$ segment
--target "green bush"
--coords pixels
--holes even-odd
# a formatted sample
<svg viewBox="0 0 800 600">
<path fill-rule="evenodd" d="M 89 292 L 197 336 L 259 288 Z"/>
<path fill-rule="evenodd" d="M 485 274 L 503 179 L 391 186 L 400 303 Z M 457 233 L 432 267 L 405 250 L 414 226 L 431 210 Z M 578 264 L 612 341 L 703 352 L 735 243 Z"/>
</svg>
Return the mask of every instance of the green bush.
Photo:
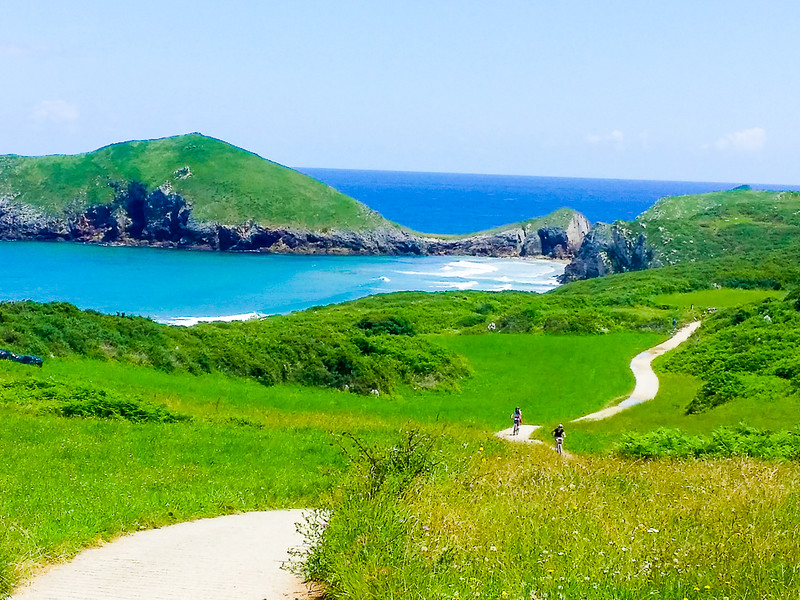
<svg viewBox="0 0 800 600">
<path fill-rule="evenodd" d="M 729 402 L 742 395 L 745 390 L 740 377 L 733 373 L 723 372 L 711 376 L 702 386 L 695 397 L 686 409 L 686 414 L 695 414 L 703 412 L 720 405 Z"/>
<path fill-rule="evenodd" d="M 721 427 L 713 430 L 708 437 L 688 435 L 676 429 L 660 429 L 654 432 L 625 434 L 615 448 L 616 453 L 626 458 L 648 458 L 667 457 L 671 458 L 744 456 L 767 459 L 794 460 L 800 458 L 800 426 L 795 426 L 793 430 L 774 432 L 740 425 L 736 427 Z"/>
<path fill-rule="evenodd" d="M 404 335 L 411 336 L 415 335 L 415 331 L 411 322 L 407 319 L 403 317 L 391 316 L 383 317 L 365 317 L 360 320 L 356 324 L 358 328 L 363 330 L 368 334 L 373 335 L 377 334 Z"/>
<path fill-rule="evenodd" d="M 165 407 L 153 404 L 139 398 L 124 397 L 96 386 L 78 386 L 59 382 L 34 379 L 22 379 L 0 383 L 0 402 L 14 404 L 30 411 L 42 413 L 52 413 L 67 417 L 97 418 L 128 421 L 138 423 L 169 423 L 189 420 L 189 417 L 169 410 Z"/>
</svg>

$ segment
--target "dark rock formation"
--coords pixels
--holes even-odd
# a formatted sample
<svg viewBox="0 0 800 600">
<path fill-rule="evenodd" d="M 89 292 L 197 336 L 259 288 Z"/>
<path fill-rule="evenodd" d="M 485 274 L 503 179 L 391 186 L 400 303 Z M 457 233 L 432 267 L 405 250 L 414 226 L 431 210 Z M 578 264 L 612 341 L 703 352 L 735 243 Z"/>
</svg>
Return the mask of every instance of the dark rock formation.
<svg viewBox="0 0 800 600">
<path fill-rule="evenodd" d="M 54 217 L 8 198 L 0 198 L 0 240 L 62 240 L 89 243 L 194 248 L 212 250 L 307 254 L 421 255 L 523 256 L 571 257 L 575 255 L 590 227 L 588 220 L 579 213 L 574 213 L 565 227 L 547 226 L 537 228 L 529 224 L 463 237 L 436 237 L 413 234 L 398 228 L 388 227 L 364 231 L 316 231 L 287 227 L 267 227 L 251 222 L 233 226 L 199 221 L 194 218 L 190 204 L 166 185 L 149 192 L 143 184 L 132 182 L 125 186 L 116 186 L 116 198 L 111 204 L 94 206 L 80 212 Z"/>
<path fill-rule="evenodd" d="M 582 245 L 570 264 L 566 267 L 562 278 L 562 282 L 599 277 L 607 274 L 639 270 L 661 266 L 660 262 L 654 257 L 653 249 L 647 246 L 644 234 L 634 234 L 626 223 L 618 222 L 613 224 L 599 223 L 594 226 L 585 237 Z"/>
</svg>

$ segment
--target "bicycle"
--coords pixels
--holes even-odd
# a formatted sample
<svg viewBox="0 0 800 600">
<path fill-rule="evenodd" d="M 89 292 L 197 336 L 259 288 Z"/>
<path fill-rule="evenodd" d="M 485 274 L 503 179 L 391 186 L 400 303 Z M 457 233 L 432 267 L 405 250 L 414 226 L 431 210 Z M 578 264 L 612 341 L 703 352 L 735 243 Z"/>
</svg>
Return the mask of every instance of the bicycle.
<svg viewBox="0 0 800 600">
<path fill-rule="evenodd" d="M 518 435 L 520 423 L 521 419 L 517 418 L 514 418 L 513 425 L 512 435 Z"/>
<path fill-rule="evenodd" d="M 556 446 L 556 451 L 560 456 L 563 452 L 563 437 L 557 437 L 555 438 Z"/>
</svg>

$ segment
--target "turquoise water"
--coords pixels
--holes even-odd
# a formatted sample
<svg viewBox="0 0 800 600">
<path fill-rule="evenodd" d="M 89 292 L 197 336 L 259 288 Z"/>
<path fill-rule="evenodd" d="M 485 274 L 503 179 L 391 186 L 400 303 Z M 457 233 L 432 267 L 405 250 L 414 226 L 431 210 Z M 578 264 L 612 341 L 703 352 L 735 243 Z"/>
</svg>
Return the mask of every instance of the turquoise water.
<svg viewBox="0 0 800 600">
<path fill-rule="evenodd" d="M 458 289 L 546 291 L 558 285 L 555 278 L 563 272 L 564 263 L 559 261 L 460 257 L 389 257 L 293 256 L 94 246 L 65 243 L 29 242 L 0 242 L 0 300 L 68 301 L 81 308 L 110 313 L 122 312 L 147 316 L 162 322 L 190 324 L 201 318 L 239 317 L 256 313 L 262 315 L 284 313 L 316 306 L 342 302 L 376 294 L 408 290 L 437 291 Z"/>
</svg>

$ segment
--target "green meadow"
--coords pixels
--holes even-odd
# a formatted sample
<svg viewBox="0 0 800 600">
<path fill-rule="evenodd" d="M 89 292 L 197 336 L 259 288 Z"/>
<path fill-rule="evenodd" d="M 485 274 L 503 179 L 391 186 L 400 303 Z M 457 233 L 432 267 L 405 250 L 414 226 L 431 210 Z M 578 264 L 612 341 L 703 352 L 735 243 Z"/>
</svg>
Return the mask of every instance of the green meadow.
<svg viewBox="0 0 800 600">
<path fill-rule="evenodd" d="M 687 530 L 678 526 L 693 509 L 664 499 L 689 489 L 728 507 L 729 500 L 715 492 L 728 482 L 751 486 L 763 471 L 757 459 L 706 461 L 693 458 L 641 467 L 613 453 L 622 436 L 673 427 L 694 436 L 741 423 L 775 431 L 797 422 L 797 400 L 787 397 L 767 403 L 748 397 L 693 416 L 685 412 L 703 383 L 697 376 L 668 371 L 657 361 L 662 385 L 657 399 L 604 422 L 572 424 L 568 420 L 622 399 L 635 383 L 627 365 L 635 354 L 668 338 L 672 306 L 690 316 L 702 299 L 720 308 L 710 319 L 781 297 L 773 291 L 713 289 L 654 299 L 663 331 L 651 331 L 647 325 L 600 334 L 536 332 L 535 323 L 565 317 L 560 308 L 549 313 L 543 296 L 532 309 L 519 306 L 525 295 L 495 296 L 491 316 L 498 322 L 520 322 L 502 316 L 537 313 L 529 333 L 492 333 L 469 324 L 424 325 L 441 303 L 482 307 L 484 295 L 433 296 L 431 306 L 420 307 L 425 295 L 373 298 L 296 317 L 313 321 L 381 315 L 397 304 L 424 342 L 462 359 L 469 373 L 441 389 L 427 389 L 413 378 L 399 382 L 395 390 L 378 396 L 294 381 L 266 385 L 256 377 L 216 370 L 205 373 L 126 360 L 123 352 L 88 357 L 72 351 L 47 360 L 43 369 L 0 362 L 0 411 L 2 415 L 0 476 L 5 492 L 0 500 L 3 590 L 32 575 L 39 566 L 64 560 L 88 545 L 139 529 L 232 512 L 296 506 L 330 508 L 343 517 L 357 510 L 364 528 L 357 542 L 338 535 L 334 518 L 320 553 L 308 559 L 309 574 L 326 581 L 332 598 L 414 596 L 414 589 L 425 590 L 417 597 L 555 597 L 564 590 L 587 597 L 645 598 L 658 588 L 688 597 L 743 598 L 748 579 L 763 581 L 754 589 L 794 590 L 794 566 L 768 559 L 761 570 L 740 565 L 715 574 L 714 567 L 729 555 L 706 557 L 714 536 L 724 533 L 711 517 L 711 508 Z M 526 422 L 551 428 L 558 421 L 568 422 L 567 449 L 580 458 L 557 462 L 550 448 L 509 446 L 491 435 L 510 424 L 509 415 L 515 405 L 522 406 Z M 767 513 L 762 501 L 741 493 L 728 524 L 749 533 L 725 551 L 735 557 L 758 535 L 784 545 L 775 532 L 798 522 L 795 513 Z M 385 482 L 377 489 L 362 490 L 367 481 L 348 435 L 388 456 Z M 432 440 L 423 472 L 402 475 L 408 435 Z M 624 520 L 624 528 L 606 528 L 602 557 L 587 553 L 585 537 L 600 527 L 605 513 Z M 770 492 L 784 505 L 797 491 L 797 472 L 787 463 L 780 468 L 780 489 Z M 603 304 L 574 309 L 585 318 L 603 317 Z M 782 583 L 775 588 L 775 569 L 783 569 Z M 509 579 L 504 564 L 520 565 Z M 647 528 L 665 532 L 648 541 Z M 647 584 L 638 568 L 649 563 Z M 36 337 L 36 322 L 22 333 Z M 744 471 L 756 479 L 737 480 Z"/>
<path fill-rule="evenodd" d="M 0 366 L 0 594 L 8 592 L 43 566 L 68 559 L 83 548 L 128 532 L 203 517 L 270 508 L 306 507 L 323 509 L 306 527 L 314 548 L 297 569 L 326 585 L 329 598 L 700 599 L 785 599 L 800 594 L 796 533 L 800 527 L 800 292 L 795 235 L 797 196 L 738 193 L 726 209 L 723 197 L 691 197 L 659 204 L 639 225 L 658 229 L 675 265 L 568 284 L 546 294 L 467 292 L 389 294 L 252 322 L 168 327 L 139 318 L 102 315 L 63 304 L 0 303 L 0 348 L 45 357 L 43 369 L 3 361 Z M 698 319 L 704 323 L 689 341 L 654 362 L 661 384 L 657 398 L 605 421 L 570 423 L 574 418 L 620 401 L 634 388 L 628 364 L 636 354 L 669 338 L 673 327 Z M 492 434 L 509 426 L 513 407 L 521 406 L 526 423 L 542 425 L 537 444 L 507 444 Z M 558 421 L 566 424 L 568 458 L 556 457 L 548 433 Z M 772 249 L 752 245 L 778 219 Z M 705 258 L 695 250 L 702 232 L 716 256 Z M 775 200 L 778 218 L 765 213 L 764 198 Z"/>
</svg>

